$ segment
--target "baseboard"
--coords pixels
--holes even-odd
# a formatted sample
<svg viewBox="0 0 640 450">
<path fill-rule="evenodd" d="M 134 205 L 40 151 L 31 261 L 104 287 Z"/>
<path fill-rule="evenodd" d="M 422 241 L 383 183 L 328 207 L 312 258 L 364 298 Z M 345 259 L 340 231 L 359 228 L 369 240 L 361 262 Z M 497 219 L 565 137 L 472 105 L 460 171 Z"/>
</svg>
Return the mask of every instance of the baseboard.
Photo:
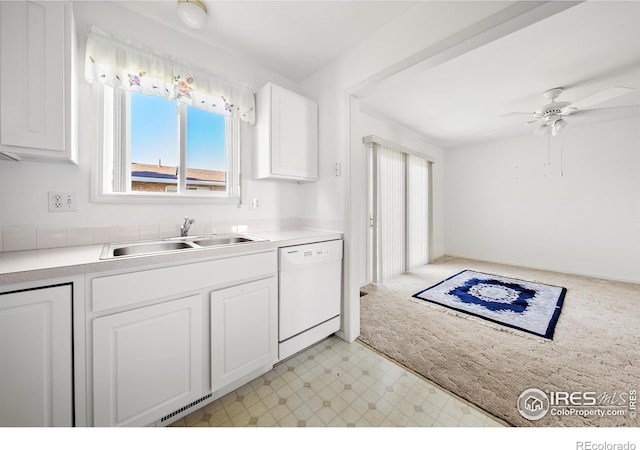
<svg viewBox="0 0 640 450">
<path fill-rule="evenodd" d="M 446 257 L 464 259 L 481 262 L 514 266 L 526 269 L 538 270 L 550 272 L 558 274 L 566 274 L 585 277 L 605 280 L 610 281 L 622 282 L 636 284 L 640 284 L 640 280 L 634 280 L 622 278 L 611 277 L 593 274 L 551 268 L 547 267 L 530 265 L 525 265 L 514 262 L 486 259 L 479 259 L 475 257 L 446 253 L 440 257 Z"/>
</svg>

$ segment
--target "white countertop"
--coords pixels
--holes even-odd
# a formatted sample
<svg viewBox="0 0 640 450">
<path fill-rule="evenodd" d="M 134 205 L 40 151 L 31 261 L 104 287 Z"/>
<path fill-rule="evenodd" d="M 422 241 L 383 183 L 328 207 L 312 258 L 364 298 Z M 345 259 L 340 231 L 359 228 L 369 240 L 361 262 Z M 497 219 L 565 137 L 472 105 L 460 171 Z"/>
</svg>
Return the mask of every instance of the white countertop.
<svg viewBox="0 0 640 450">
<path fill-rule="evenodd" d="M 214 259 L 259 252 L 275 250 L 280 247 L 305 244 L 343 238 L 342 232 L 297 228 L 253 233 L 247 234 L 268 240 L 269 241 L 221 247 L 181 250 L 176 252 L 144 256 L 132 256 L 103 260 L 99 258 L 105 244 L 61 248 L 6 252 L 0 252 L 0 286 L 16 283 L 80 275 L 111 270 L 142 267 L 175 262 L 189 262 L 204 259 Z"/>
</svg>

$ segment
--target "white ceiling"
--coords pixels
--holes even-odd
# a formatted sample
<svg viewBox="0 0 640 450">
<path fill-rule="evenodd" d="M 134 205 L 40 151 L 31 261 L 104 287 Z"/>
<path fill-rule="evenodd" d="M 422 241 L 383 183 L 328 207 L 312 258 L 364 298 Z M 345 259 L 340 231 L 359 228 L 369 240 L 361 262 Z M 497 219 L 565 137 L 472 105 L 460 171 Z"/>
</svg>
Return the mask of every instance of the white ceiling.
<svg viewBox="0 0 640 450">
<path fill-rule="evenodd" d="M 635 92 L 593 106 L 593 108 L 640 104 L 640 2 L 609 2 L 597 1 L 580 4 L 425 71 L 398 85 L 380 89 L 363 99 L 363 109 L 379 117 L 386 118 L 419 132 L 434 144 L 443 148 L 455 148 L 490 140 L 531 133 L 535 125 L 521 125 L 534 117 L 519 116 L 499 117 L 508 112 L 532 112 L 548 102 L 541 96 L 544 91 L 557 87 L 566 88 L 557 101 L 575 102 L 610 87 L 623 86 L 635 88 Z M 640 115 L 640 107 L 593 111 L 567 117 L 566 121 L 573 127 L 601 120 Z"/>
<path fill-rule="evenodd" d="M 442 63 L 409 67 L 396 82 L 382 82 L 368 89 L 361 99 L 363 111 L 414 130 L 439 147 L 447 149 L 470 145 L 484 141 L 531 133 L 531 126 L 518 125 L 530 119 L 526 117 L 499 117 L 513 111 L 532 112 L 547 103 L 541 93 L 556 86 L 566 88 L 558 100 L 575 102 L 612 86 L 634 87 L 637 91 L 592 107 L 640 105 L 640 2 L 636 1 L 588 1 L 541 20 Z M 403 14 L 421 2 L 385 1 L 224 1 L 204 0 L 210 13 L 206 30 L 194 31 L 182 24 L 176 16 L 176 1 L 116 1 L 122 6 L 210 44 L 246 58 L 264 67 L 295 81 L 301 81 Z M 640 114 L 640 106 L 634 108 L 600 111 L 567 117 L 572 128 L 596 120 Z M 460 2 L 438 2 L 437 27 L 441 35 L 446 35 L 447 7 L 453 20 L 458 13 Z M 506 9 L 515 2 L 486 2 L 488 8 L 502 7 Z M 434 17 L 427 17 L 424 22 L 433 24 Z"/>
<path fill-rule="evenodd" d="M 380 27 L 393 20 L 414 5 L 415 1 L 230 1 L 203 0 L 208 10 L 208 22 L 204 29 L 195 31 L 183 24 L 176 15 L 176 0 L 153 1 L 121 1 L 117 3 L 137 13 L 197 38 L 211 45 L 245 57 L 257 64 L 298 82 L 302 80 L 365 39 Z"/>
</svg>

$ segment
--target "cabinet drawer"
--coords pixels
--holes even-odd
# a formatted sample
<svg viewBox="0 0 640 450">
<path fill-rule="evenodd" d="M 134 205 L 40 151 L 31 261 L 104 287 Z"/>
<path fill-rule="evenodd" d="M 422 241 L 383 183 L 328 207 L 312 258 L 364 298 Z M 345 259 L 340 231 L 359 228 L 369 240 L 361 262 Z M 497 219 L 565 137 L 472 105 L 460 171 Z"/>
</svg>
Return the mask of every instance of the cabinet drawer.
<svg viewBox="0 0 640 450">
<path fill-rule="evenodd" d="M 226 285 L 270 275 L 277 273 L 277 256 L 276 251 L 257 254 L 176 266 L 97 278 L 92 280 L 92 312 L 99 312 L 145 302 L 151 300 L 173 296 L 209 287 Z"/>
</svg>

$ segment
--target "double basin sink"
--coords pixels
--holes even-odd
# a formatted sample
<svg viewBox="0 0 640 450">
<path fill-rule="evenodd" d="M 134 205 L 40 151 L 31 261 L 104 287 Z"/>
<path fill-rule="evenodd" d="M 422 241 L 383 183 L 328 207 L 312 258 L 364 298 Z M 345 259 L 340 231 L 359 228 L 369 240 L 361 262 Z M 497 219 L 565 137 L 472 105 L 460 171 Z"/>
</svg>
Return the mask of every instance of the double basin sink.
<svg viewBox="0 0 640 450">
<path fill-rule="evenodd" d="M 156 254 L 171 253 L 185 250 L 232 246 L 257 242 L 264 242 L 268 240 L 241 234 L 233 234 L 231 235 L 220 235 L 189 237 L 169 238 L 162 240 L 105 244 L 100 259 L 110 259 L 129 256 L 142 256 Z"/>
</svg>

